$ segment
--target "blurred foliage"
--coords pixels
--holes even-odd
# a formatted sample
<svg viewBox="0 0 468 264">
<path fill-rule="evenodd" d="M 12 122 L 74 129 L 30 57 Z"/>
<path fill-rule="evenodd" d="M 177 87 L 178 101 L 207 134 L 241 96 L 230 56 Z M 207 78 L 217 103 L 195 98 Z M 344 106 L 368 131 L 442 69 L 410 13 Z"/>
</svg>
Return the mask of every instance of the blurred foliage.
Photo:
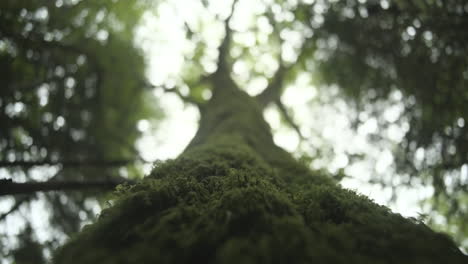
<svg viewBox="0 0 468 264">
<path fill-rule="evenodd" d="M 371 118 L 376 118 L 379 130 L 370 137 L 377 143 L 386 140 L 385 129 L 396 127 L 405 133 L 402 142 L 393 142 L 393 154 L 399 175 L 409 187 L 417 182 L 434 187 L 434 196 L 424 204 L 436 210 L 426 218 L 432 225 L 455 236 L 461 242 L 468 236 L 468 135 L 467 131 L 468 103 L 468 4 L 463 0 L 296 0 L 259 1 L 264 7 L 255 9 L 255 18 L 244 18 L 244 13 L 233 14 L 232 43 L 227 60 L 233 69 L 233 78 L 244 88 L 253 84 L 279 82 L 283 89 L 296 81 L 299 74 L 307 73 L 315 86 L 331 91 L 338 87 L 341 94 L 354 109 L 348 111 L 356 116 L 354 126 L 358 127 Z M 118 160 L 135 158 L 134 142 L 139 136 L 135 126 L 139 119 L 157 118 L 155 106 L 145 89 L 145 64 L 141 53 L 134 45 L 134 29 L 143 13 L 151 4 L 145 0 L 135 1 L 93 1 L 63 0 L 49 1 L 3 0 L 0 4 L 0 161 Z M 216 68 L 217 48 L 222 40 L 223 15 L 213 13 L 215 1 L 202 1 L 199 17 L 182 17 L 188 47 L 183 50 L 184 61 L 180 75 L 166 82 L 192 101 L 202 104 L 209 98 L 210 83 L 206 79 Z M 51 222 L 61 233 L 75 233 L 83 218 L 92 217 L 89 195 L 78 193 L 68 194 L 46 193 L 47 202 L 54 206 Z M 87 179 L 112 175 L 139 174 L 137 167 L 132 164 L 125 167 L 83 167 L 51 166 L 52 179 Z M 9 168 L 8 173 L 22 179 L 35 179 L 33 168 Z M 403 109 L 387 119 L 385 112 L 396 103 Z M 235 23 L 245 19 L 255 24 L 243 28 Z M 332 151 L 325 148 L 317 150 L 317 156 Z M 338 180 L 346 176 L 340 169 L 335 175 Z M 156 17 L 166 9 L 157 9 Z M 310 163 L 314 155 L 302 161 Z"/>
<path fill-rule="evenodd" d="M 45 263 L 45 259 L 42 250 L 42 245 L 37 242 L 34 237 L 32 228 L 28 225 L 22 232 L 19 236 L 19 247 L 15 249 L 12 253 L 15 264 L 40 264 Z"/>
<path fill-rule="evenodd" d="M 143 12 L 152 5 L 147 0 L 133 1 L 106 0 L 94 1 L 64 0 L 48 1 L 2 0 L 0 4 L 0 159 L 2 163 L 23 162 L 23 166 L 15 166 L 1 169 L 1 175 L 17 181 L 36 180 L 88 180 L 105 179 L 126 176 L 134 177 L 141 176 L 141 171 L 135 162 L 138 158 L 134 145 L 141 133 L 135 128 L 140 119 L 157 119 L 159 115 L 156 103 L 151 100 L 151 92 L 145 84 L 145 61 L 141 51 L 134 45 L 135 29 Z M 42 196 L 51 208 L 50 223 L 59 236 L 76 232 L 85 218 L 94 217 L 93 202 L 88 193 L 74 192 L 69 193 L 51 192 Z M 27 166 L 27 162 L 37 162 L 52 163 L 43 168 Z M 106 166 L 113 161 L 130 161 L 118 166 Z M 83 166 L 67 166 L 68 161 L 82 162 Z M 23 196 L 15 198 L 14 204 L 26 203 Z M 94 166 L 86 166 L 87 161 L 93 161 Z"/>
<path fill-rule="evenodd" d="M 409 186 L 424 185 L 433 187 L 435 196 L 423 204 L 435 210 L 427 217 L 428 221 L 457 236 L 459 242 L 467 238 L 468 208 L 466 204 L 468 197 L 468 132 L 466 123 L 468 119 L 468 89 L 468 3 L 463 0 L 286 0 L 266 1 L 253 1 L 250 7 L 234 14 L 229 27 L 232 31 L 232 43 L 227 60 L 233 68 L 232 77 L 250 92 L 248 87 L 260 83 L 270 84 L 278 81 L 284 90 L 288 85 L 292 85 L 300 74 L 307 73 L 311 78 L 311 84 L 321 89 L 323 94 L 332 94 L 331 98 L 345 99 L 352 108 L 348 111 L 354 127 L 358 128 L 371 119 L 377 120 L 377 132 L 369 134 L 369 139 L 383 148 L 390 148 L 397 173 L 392 180 L 374 177 L 373 182 L 388 186 L 395 190 L 403 184 Z M 199 17 L 182 17 L 187 39 L 191 44 L 185 52 L 185 61 L 177 85 L 189 90 L 188 94 L 198 101 L 203 102 L 203 92 L 210 89 L 203 80 L 215 70 L 211 65 L 216 62 L 216 49 L 219 44 L 216 33 L 208 36 L 207 32 L 218 32 L 226 15 L 222 12 L 216 14 L 214 1 L 202 1 Z M 390 130 L 403 134 L 402 139 L 391 139 L 388 135 Z M 348 155 L 348 160 L 363 159 L 361 153 Z M 341 96 L 328 92 L 337 88 Z M 238 1 L 239 6 L 245 5 L 246 1 Z M 320 149 L 324 153 L 331 149 Z"/>
<path fill-rule="evenodd" d="M 398 173 L 411 176 L 407 182 L 410 186 L 413 177 L 425 184 L 431 184 L 434 188 L 434 196 L 428 203 L 439 212 L 439 226 L 457 236 L 459 241 L 466 239 L 468 218 L 468 171 L 468 131 L 465 123 L 468 119 L 468 29 L 468 2 L 459 0 L 378 1 L 374 0 L 360 1 L 349 0 L 345 1 L 306 1 L 315 3 L 302 5 L 294 11 L 311 29 L 314 35 L 307 40 L 310 54 L 300 61 L 307 69 L 314 73 L 316 83 L 322 85 L 338 85 L 345 96 L 352 99 L 359 112 L 367 111 L 377 118 L 380 129 L 372 138 L 378 142 L 386 137 L 380 131 L 396 123 L 405 133 L 402 142 L 395 145 L 394 156 Z M 384 103 L 395 99 L 403 104 L 403 111 L 394 121 L 384 117 L 385 108 L 381 107 Z M 363 120 L 356 118 L 356 126 Z M 447 218 L 440 222 L 441 215 Z"/>
</svg>

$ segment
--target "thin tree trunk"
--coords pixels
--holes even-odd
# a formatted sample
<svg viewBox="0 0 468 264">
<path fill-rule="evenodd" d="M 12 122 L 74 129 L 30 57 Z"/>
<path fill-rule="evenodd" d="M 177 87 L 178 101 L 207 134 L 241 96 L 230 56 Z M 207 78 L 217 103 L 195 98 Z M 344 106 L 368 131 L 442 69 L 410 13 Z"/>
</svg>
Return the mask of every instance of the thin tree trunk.
<svg viewBox="0 0 468 264">
<path fill-rule="evenodd" d="M 17 161 L 0 161 L 0 167 L 23 167 L 46 166 L 56 166 L 61 165 L 67 167 L 114 167 L 125 166 L 136 161 L 132 160 L 71 160 L 61 161 L 59 160 L 55 161 L 51 160 L 33 161 L 25 161 L 19 160 Z"/>
<path fill-rule="evenodd" d="M 9 195 L 21 194 L 25 194 L 37 192 L 58 191 L 68 191 L 73 190 L 77 191 L 90 190 L 109 190 L 114 189 L 118 185 L 126 182 L 133 183 L 133 181 L 115 180 L 86 181 L 58 181 L 40 182 L 36 182 L 16 183 L 9 180 L 0 180 L 0 196 Z"/>
</svg>

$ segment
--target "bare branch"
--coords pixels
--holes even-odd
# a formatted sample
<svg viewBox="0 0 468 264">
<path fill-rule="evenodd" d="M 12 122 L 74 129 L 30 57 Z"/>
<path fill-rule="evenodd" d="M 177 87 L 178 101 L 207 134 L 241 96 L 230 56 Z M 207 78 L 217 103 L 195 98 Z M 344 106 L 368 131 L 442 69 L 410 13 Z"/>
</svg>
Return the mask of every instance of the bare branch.
<svg viewBox="0 0 468 264">
<path fill-rule="evenodd" d="M 280 112 L 285 120 L 296 132 L 301 140 L 304 140 L 305 138 L 302 134 L 298 125 L 295 123 L 293 118 L 279 98 L 275 102 Z"/>
<path fill-rule="evenodd" d="M 280 62 L 279 67 L 272 80 L 268 85 L 260 94 L 256 96 L 256 98 L 261 107 L 264 108 L 270 103 L 279 99 L 282 93 L 283 88 L 284 84 L 284 79 L 291 66 L 287 67 L 286 68 L 280 58 Z"/>
<path fill-rule="evenodd" d="M 218 49 L 219 54 L 218 55 L 217 71 L 215 71 L 219 73 L 224 72 L 230 72 L 230 66 L 227 60 L 228 60 L 230 47 L 232 39 L 232 31 L 230 27 L 229 26 L 230 21 L 234 12 L 234 9 L 237 2 L 237 0 L 234 0 L 231 7 L 231 11 L 229 16 L 228 16 L 224 22 L 225 35 Z"/>
<path fill-rule="evenodd" d="M 162 86 L 158 86 L 158 87 L 163 89 L 166 92 L 168 92 L 176 94 L 179 98 L 185 102 L 193 104 L 197 106 L 197 107 L 201 107 L 202 106 L 200 102 L 196 101 L 193 97 L 183 95 L 178 88 L 170 88 Z"/>
<path fill-rule="evenodd" d="M 14 212 L 20 208 L 22 204 L 26 202 L 31 199 L 30 195 L 29 197 L 22 198 L 21 200 L 16 201 L 16 203 L 6 212 L 0 215 L 0 221 L 4 220 L 8 215 Z M 1 185 L 1 180 L 0 183 Z"/>
<path fill-rule="evenodd" d="M 45 160 L 41 161 L 11 161 L 13 162 L 5 161 L 0 161 L 0 167 L 22 167 L 45 166 L 52 166 L 61 165 L 65 167 L 115 167 L 124 166 L 129 164 L 135 162 L 135 160 L 74 160 L 60 161 Z"/>
<path fill-rule="evenodd" d="M 264 108 L 270 103 L 279 100 L 283 89 L 284 83 L 284 79 L 287 73 L 292 66 L 286 67 L 282 58 L 282 45 L 283 41 L 279 36 L 279 29 L 277 24 L 271 13 L 267 13 L 267 17 L 269 21 L 273 28 L 273 31 L 279 42 L 278 68 L 272 80 L 268 84 L 266 88 L 258 95 L 257 94 L 256 98 L 261 107 Z"/>
<path fill-rule="evenodd" d="M 284 85 L 284 81 L 286 77 L 292 70 L 297 63 L 304 59 L 306 52 L 307 43 L 309 39 L 306 38 L 300 48 L 299 53 L 295 61 L 286 65 L 281 57 L 281 51 L 278 59 L 279 61 L 279 65 L 278 69 L 273 78 L 266 88 L 258 95 L 257 94 L 256 98 L 261 107 L 264 108 L 270 103 L 279 100 L 280 97 L 283 91 Z"/>
<path fill-rule="evenodd" d="M 159 85 L 157 86 L 145 81 L 143 81 L 144 85 L 150 88 L 158 88 L 162 89 L 166 92 L 172 93 L 176 94 L 179 98 L 185 102 L 190 103 L 196 106 L 200 109 L 203 108 L 203 104 L 192 97 L 183 95 L 180 91 L 179 89 L 175 88 L 176 87 L 170 88 L 165 86 Z"/>
<path fill-rule="evenodd" d="M 134 181 L 124 179 L 112 180 L 88 181 L 59 181 L 37 182 L 16 183 L 9 179 L 0 179 L 0 196 L 22 194 L 32 193 L 36 192 L 59 191 L 88 190 L 91 189 L 109 190 L 114 188 L 118 185 L 124 183 L 129 183 L 133 185 Z"/>
<path fill-rule="evenodd" d="M 284 85 L 284 81 L 286 77 L 292 70 L 297 63 L 304 59 L 307 50 L 307 46 L 310 39 L 310 37 L 305 37 L 300 48 L 295 61 L 290 63 L 284 63 L 282 56 L 282 50 L 283 40 L 279 36 L 280 30 L 276 22 L 271 14 L 267 14 L 267 16 L 279 41 L 278 68 L 273 78 L 267 86 L 256 98 L 261 107 L 265 108 L 269 103 L 278 101 L 283 91 Z"/>
</svg>

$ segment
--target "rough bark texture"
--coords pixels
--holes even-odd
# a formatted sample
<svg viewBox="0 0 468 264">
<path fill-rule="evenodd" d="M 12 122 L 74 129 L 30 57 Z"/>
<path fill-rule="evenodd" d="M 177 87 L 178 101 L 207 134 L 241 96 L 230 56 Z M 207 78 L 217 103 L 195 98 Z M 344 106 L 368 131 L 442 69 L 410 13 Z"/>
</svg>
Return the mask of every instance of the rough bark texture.
<svg viewBox="0 0 468 264">
<path fill-rule="evenodd" d="M 450 238 L 434 232 L 420 222 L 390 212 L 388 208 L 377 205 L 365 197 L 339 187 L 327 177 L 311 171 L 293 159 L 291 155 L 274 144 L 269 127 L 263 119 L 260 107 L 255 100 L 237 88 L 230 78 L 217 74 L 213 81 L 215 89 L 213 97 L 202 113 L 199 131 L 186 150 L 176 159 L 157 164 L 151 175 L 137 185 L 118 187 L 119 198 L 113 207 L 103 211 L 97 223 L 88 226 L 56 253 L 54 260 L 57 264 L 96 263 L 314 263 L 468 263 L 466 257 L 462 255 Z"/>
</svg>

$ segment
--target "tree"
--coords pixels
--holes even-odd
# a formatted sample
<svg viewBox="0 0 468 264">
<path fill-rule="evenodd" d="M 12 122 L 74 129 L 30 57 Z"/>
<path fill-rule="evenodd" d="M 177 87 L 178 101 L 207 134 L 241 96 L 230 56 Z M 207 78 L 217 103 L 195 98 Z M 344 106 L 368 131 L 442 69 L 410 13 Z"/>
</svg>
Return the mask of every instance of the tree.
<svg viewBox="0 0 468 264">
<path fill-rule="evenodd" d="M 406 261 L 413 263 L 439 263 L 443 261 L 462 263 L 467 259 L 448 238 L 434 232 L 418 221 L 403 218 L 357 194 L 340 188 L 330 178 L 313 172 L 298 162 L 289 154 L 274 144 L 270 130 L 261 113 L 265 106 L 278 100 L 281 93 L 278 86 L 284 66 L 280 66 L 271 84 L 258 96 L 252 97 L 243 92 L 232 78 L 229 57 L 231 39 L 230 16 L 225 20 L 225 36 L 220 46 L 216 70 L 203 79 L 212 89 L 212 98 L 200 107 L 201 117 L 198 132 L 185 151 L 176 159 L 158 164 L 149 177 L 134 185 L 125 185 L 118 188 L 119 197 L 114 206 L 104 211 L 96 224 L 89 226 L 58 252 L 55 258 L 56 263 L 113 263 L 117 262 L 210 263 L 308 262 L 319 261 L 329 263 L 386 263 Z"/>
<path fill-rule="evenodd" d="M 56 263 L 83 262 L 147 262 L 157 260 L 161 262 L 306 262 L 318 261 L 334 263 L 349 262 L 365 263 L 386 262 L 437 263 L 444 261 L 460 263 L 467 260 L 448 237 L 432 231 L 417 219 L 405 219 L 353 192 L 341 189 L 328 173 L 312 170 L 275 145 L 268 124 L 263 120 L 262 112 L 268 105 L 275 104 L 283 114 L 285 120 L 300 132 L 280 99 L 286 85 L 294 80 L 297 74 L 309 71 L 311 58 L 318 60 L 319 75 L 324 83 L 339 83 L 346 94 L 360 98 L 367 98 L 352 91 L 371 89 L 365 83 L 382 84 L 379 71 L 373 72 L 373 66 L 388 63 L 384 58 L 370 68 L 361 62 L 369 57 L 346 54 L 351 50 L 366 47 L 361 43 L 355 43 L 351 33 L 352 26 L 369 25 L 370 30 L 375 30 L 371 22 L 375 14 L 386 13 L 385 4 L 370 1 L 366 3 L 350 1 L 345 5 L 332 1 L 302 2 L 298 5 L 288 1 L 266 9 L 261 16 L 273 29 L 268 38 L 278 60 L 276 72 L 271 75 L 253 68 L 249 77 L 264 75 L 269 78 L 267 88 L 256 96 L 250 96 L 241 89 L 244 84 L 232 74 L 232 67 L 238 59 L 255 60 L 254 49 L 240 48 L 239 58 L 233 58 L 231 16 L 224 20 L 225 35 L 219 47 L 215 70 L 211 70 L 202 63 L 207 48 L 195 29 L 194 23 L 187 23 L 187 38 L 200 42 L 192 55 L 192 63 L 187 63 L 182 82 L 175 88 L 165 88 L 200 108 L 201 117 L 199 130 L 185 151 L 176 159 L 157 164 L 151 175 L 139 183 L 120 186 L 115 203 L 111 208 L 103 211 L 98 222 L 87 228 L 56 253 Z M 333 44 L 334 34 L 339 36 L 340 49 L 323 57 L 324 49 L 318 48 L 325 39 Z M 359 10 L 365 9 L 371 19 L 364 22 L 357 19 L 355 25 L 345 19 L 354 9 Z M 287 30 L 302 32 L 300 40 L 288 43 Z M 396 2 L 390 10 L 401 8 L 396 14 L 406 11 L 404 3 Z M 293 20 L 278 17 L 278 8 L 293 16 Z M 353 79 L 343 70 L 365 73 Z M 208 90 L 212 95 L 209 101 L 201 95 Z M 395 27 L 391 33 L 397 35 L 401 33 L 401 28 Z M 326 23 L 317 18 L 317 14 L 327 16 Z M 331 68 L 337 57 L 340 63 L 339 67 Z M 183 85 L 190 87 L 188 94 L 183 92 Z M 294 56 L 286 56 L 288 49 L 293 51 Z M 385 97 L 389 93 L 384 90 L 381 94 Z M 385 21 L 377 16 L 376 21 Z M 396 69 L 403 65 L 395 64 Z"/>
</svg>

